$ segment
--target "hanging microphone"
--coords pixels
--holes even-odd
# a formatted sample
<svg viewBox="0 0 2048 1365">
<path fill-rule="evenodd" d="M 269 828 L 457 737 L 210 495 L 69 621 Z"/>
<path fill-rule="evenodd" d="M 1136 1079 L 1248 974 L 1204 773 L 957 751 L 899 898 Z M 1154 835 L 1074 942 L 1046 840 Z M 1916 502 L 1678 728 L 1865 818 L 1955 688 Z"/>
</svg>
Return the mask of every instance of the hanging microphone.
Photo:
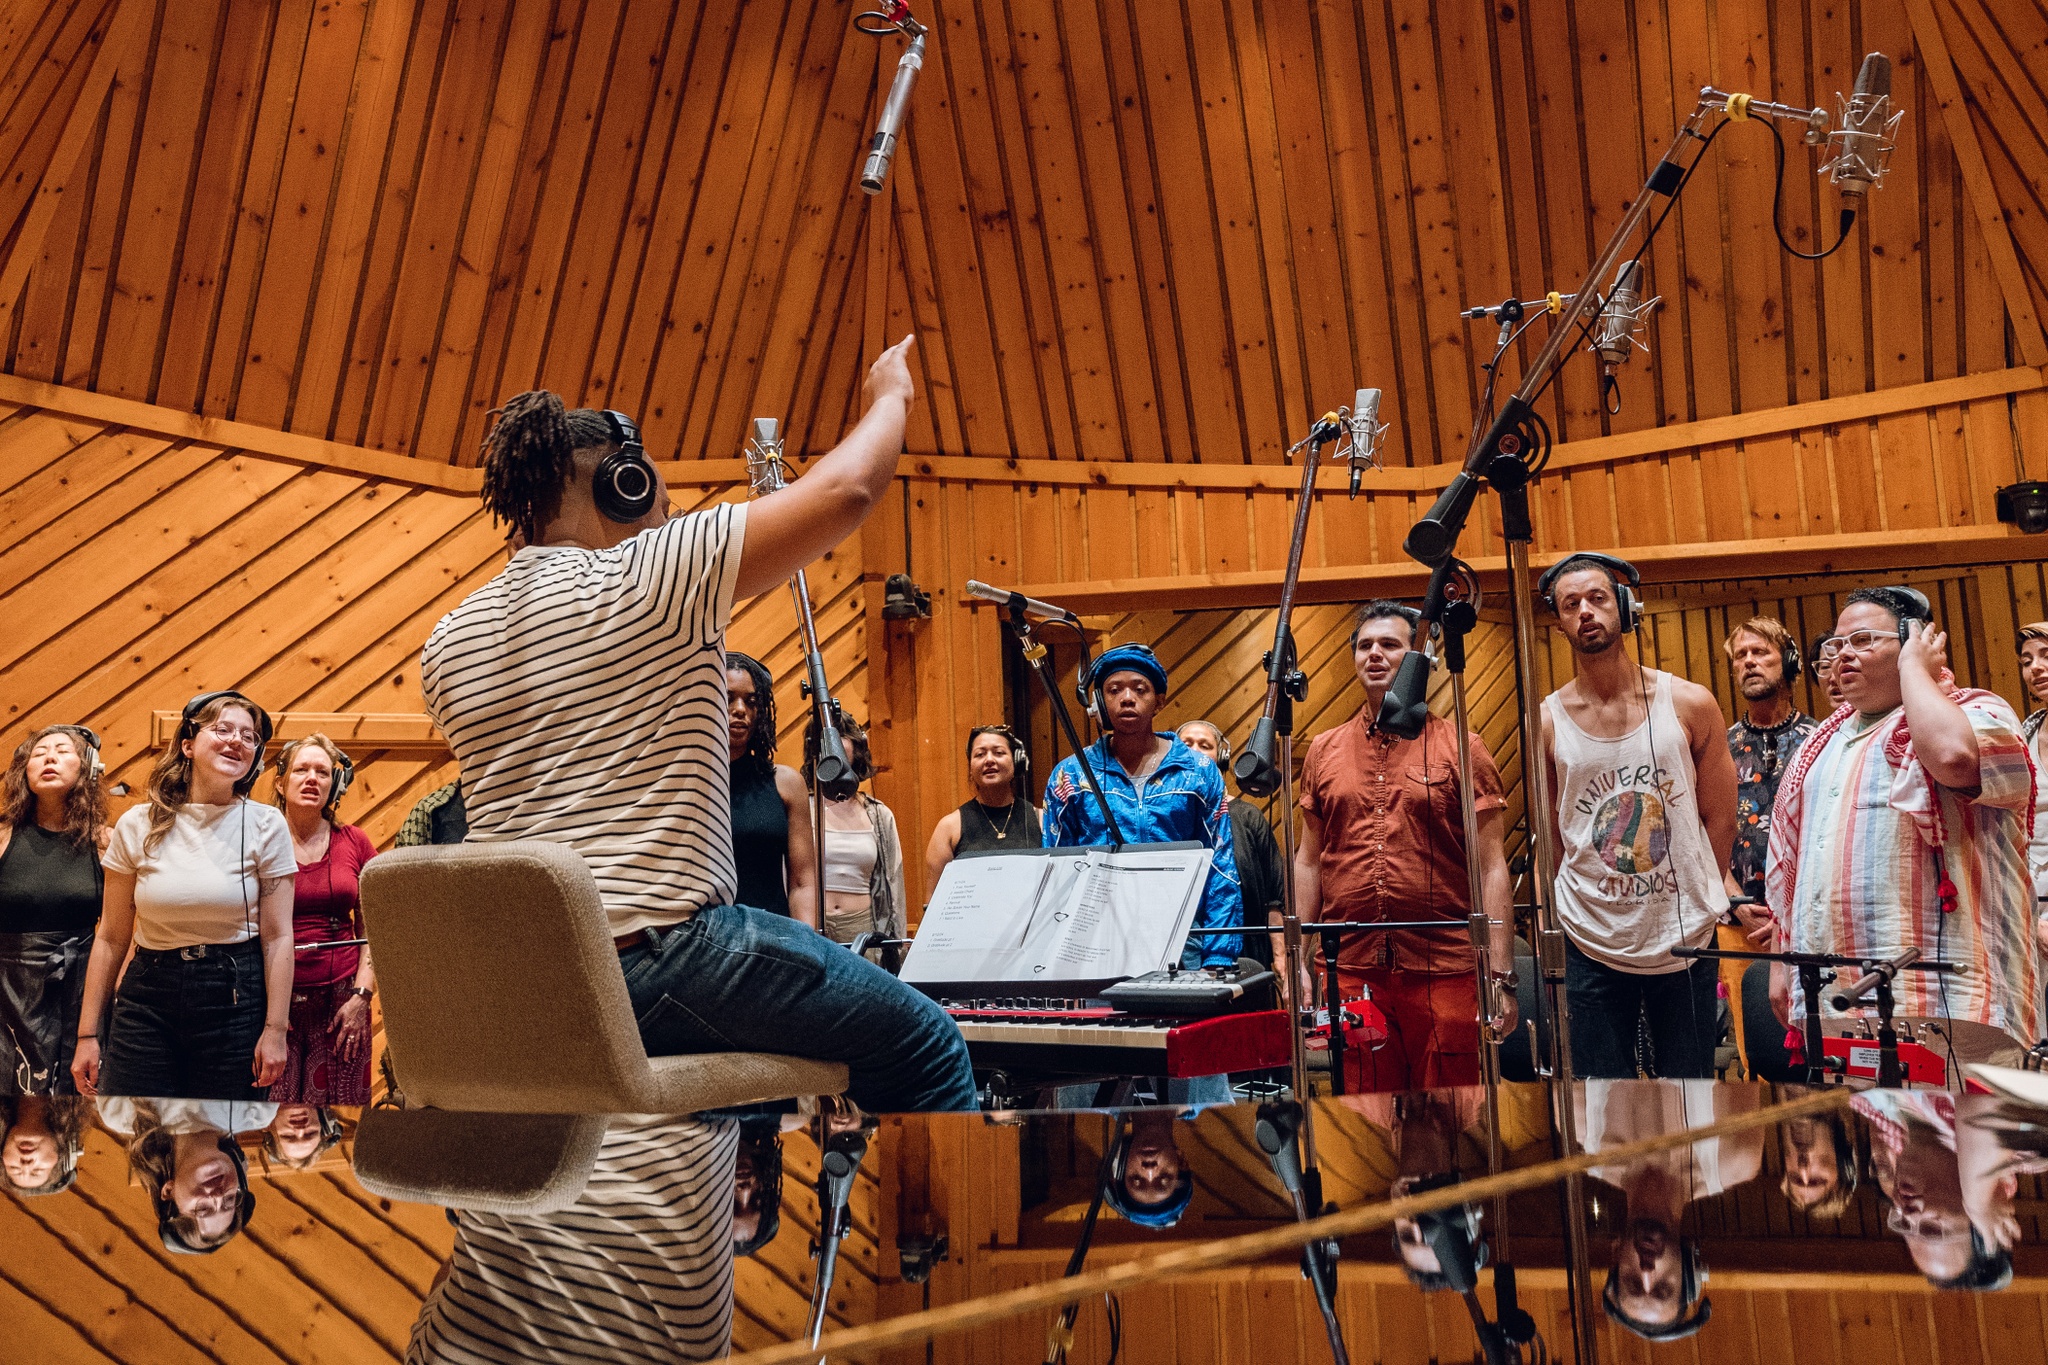
<svg viewBox="0 0 2048 1365">
<path fill-rule="evenodd" d="M 1063 607 L 1026 596 L 1013 590 L 997 587 L 972 579 L 965 583 L 965 590 L 969 596 L 996 603 L 1008 608 L 1020 607 L 1026 615 L 1045 620 L 1056 620 L 1077 623 L 1079 619 L 1072 611 Z"/>
<path fill-rule="evenodd" d="M 1598 319 L 1593 347 L 1599 355 L 1606 373 L 1611 376 L 1616 367 L 1627 362 L 1632 355 L 1635 314 L 1639 303 L 1640 261 L 1631 260 L 1620 268 L 1610 295 Z"/>
<path fill-rule="evenodd" d="M 1881 182 L 1896 144 L 1895 134 L 1904 112 L 1891 109 L 1892 62 L 1884 53 L 1874 52 L 1865 55 L 1851 97 L 1838 96 L 1838 125 L 1827 138 L 1836 155 L 1821 167 L 1844 196 L 1859 198 Z"/>
<path fill-rule="evenodd" d="M 926 50 L 926 28 L 910 17 L 905 6 L 898 5 L 889 17 L 894 19 L 894 26 L 911 38 L 908 48 L 900 59 L 895 77 L 881 113 L 860 180 L 861 187 L 869 196 L 879 193 L 892 160 Z"/>
<path fill-rule="evenodd" d="M 1362 388 L 1356 391 L 1347 422 L 1349 442 L 1344 452 L 1350 460 L 1349 497 L 1354 500 L 1359 493 L 1362 474 L 1366 469 L 1379 469 L 1378 448 L 1387 426 L 1377 419 L 1383 391 L 1376 388 Z"/>
<path fill-rule="evenodd" d="M 775 418 L 753 418 L 747 456 L 751 494 L 758 496 L 779 490 L 785 483 L 783 447 L 778 435 L 779 425 Z"/>
</svg>

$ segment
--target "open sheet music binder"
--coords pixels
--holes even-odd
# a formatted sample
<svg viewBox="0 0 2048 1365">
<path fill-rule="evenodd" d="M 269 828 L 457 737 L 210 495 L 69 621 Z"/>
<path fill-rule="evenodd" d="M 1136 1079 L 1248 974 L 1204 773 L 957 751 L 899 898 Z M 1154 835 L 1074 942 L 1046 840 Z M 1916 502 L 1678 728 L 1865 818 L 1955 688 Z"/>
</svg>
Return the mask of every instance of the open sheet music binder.
<svg viewBox="0 0 2048 1365">
<path fill-rule="evenodd" d="M 1185 843 L 1128 844 L 1115 854 L 1105 847 L 1062 847 L 978 852 L 955 859 L 943 872 L 903 964 L 900 978 L 930 996 L 945 998 L 993 994 L 1008 997 L 1082 998 L 1115 983 L 1177 962 L 1200 905 L 1212 856 L 1205 844 Z"/>
</svg>

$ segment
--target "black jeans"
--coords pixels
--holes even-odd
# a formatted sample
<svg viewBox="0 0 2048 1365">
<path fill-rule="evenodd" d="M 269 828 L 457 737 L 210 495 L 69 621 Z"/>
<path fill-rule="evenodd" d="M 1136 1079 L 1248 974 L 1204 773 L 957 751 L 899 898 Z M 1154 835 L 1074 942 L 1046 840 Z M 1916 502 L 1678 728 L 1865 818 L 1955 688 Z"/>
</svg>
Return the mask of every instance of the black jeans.
<svg viewBox="0 0 2048 1365">
<path fill-rule="evenodd" d="M 266 998 L 261 942 L 253 939 L 238 944 L 165 951 L 137 949 L 117 991 L 108 1035 L 102 1039 L 100 1094 L 207 1099 L 262 1099 L 263 1091 L 254 1085 L 253 1056 L 265 1022 Z"/>
<path fill-rule="evenodd" d="M 1695 962 L 1684 972 L 1650 975 L 1623 972 L 1591 959 L 1567 939 L 1567 986 L 1573 1071 L 1579 1078 L 1632 1078 L 1638 1075 L 1639 1020 L 1647 1018 L 1652 1055 L 1642 1059 L 1650 1074 L 1665 1078 L 1712 1077 L 1715 1041 L 1718 1031 L 1717 964 L 1711 961 Z"/>
<path fill-rule="evenodd" d="M 632 946 L 619 955 L 641 1036 L 650 1056 L 757 1050 L 846 1063 L 850 1069 L 848 1096 L 866 1113 L 975 1110 L 978 1105 L 967 1049 L 956 1024 L 935 1002 L 800 922 L 759 909 L 716 905 L 671 928 L 648 931 L 653 943 Z"/>
</svg>

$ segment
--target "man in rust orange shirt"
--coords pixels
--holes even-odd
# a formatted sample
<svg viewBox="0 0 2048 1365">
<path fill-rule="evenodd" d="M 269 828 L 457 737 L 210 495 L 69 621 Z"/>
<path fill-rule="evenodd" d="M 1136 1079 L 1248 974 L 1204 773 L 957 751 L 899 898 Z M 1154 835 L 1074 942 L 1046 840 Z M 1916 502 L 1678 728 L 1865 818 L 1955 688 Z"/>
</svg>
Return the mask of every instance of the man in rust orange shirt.
<svg viewBox="0 0 2048 1365">
<path fill-rule="evenodd" d="M 1418 613 L 1396 602 L 1373 601 L 1360 610 L 1353 631 L 1353 663 L 1367 699 L 1353 719 L 1314 738 L 1302 770 L 1299 801 L 1304 826 L 1295 861 L 1296 910 L 1302 920 L 1407 921 L 1442 919 L 1444 929 L 1346 934 L 1337 961 L 1343 996 L 1355 999 L 1364 989 L 1387 1018 L 1391 1035 L 1380 1048 L 1347 1053 L 1347 1086 L 1383 1090 L 1478 1084 L 1479 998 L 1469 931 L 1470 898 L 1454 725 L 1432 714 L 1419 738 L 1406 741 L 1380 730 L 1375 721 L 1403 657 L 1413 646 Z M 1493 924 L 1490 951 L 1503 1033 L 1515 1025 L 1511 888 L 1503 850 L 1503 792 L 1495 763 L 1477 734 L 1471 734 L 1479 862 L 1486 911 Z"/>
</svg>

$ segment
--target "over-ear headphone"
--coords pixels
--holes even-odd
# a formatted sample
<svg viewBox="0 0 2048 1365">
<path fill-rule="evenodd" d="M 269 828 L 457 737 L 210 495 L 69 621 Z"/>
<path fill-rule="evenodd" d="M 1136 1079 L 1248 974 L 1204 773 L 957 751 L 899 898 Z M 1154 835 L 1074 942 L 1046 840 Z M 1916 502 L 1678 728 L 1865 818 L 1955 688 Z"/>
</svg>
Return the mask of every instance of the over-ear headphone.
<svg viewBox="0 0 2048 1365">
<path fill-rule="evenodd" d="M 237 780 L 234 787 L 235 795 L 246 796 L 263 768 L 264 753 L 273 733 L 273 725 L 268 713 L 242 693 L 232 690 L 220 690 L 199 694 L 186 703 L 181 716 L 180 726 L 174 744 L 196 738 L 199 725 L 198 715 L 205 707 L 218 700 L 230 699 L 250 712 L 255 723 L 258 736 L 249 768 L 243 777 Z"/>
<path fill-rule="evenodd" d="M 81 775 L 87 781 L 97 781 L 105 770 L 101 755 L 101 742 L 96 732 L 81 723 L 53 727 L 71 734 L 83 746 Z"/>
<path fill-rule="evenodd" d="M 1679 1313 L 1670 1323 L 1648 1325 L 1630 1317 L 1620 1306 L 1618 1274 L 1610 1265 L 1602 1295 L 1604 1306 L 1610 1318 L 1622 1323 L 1635 1335 L 1651 1341 L 1668 1341 L 1690 1337 L 1704 1328 L 1711 1319 L 1711 1300 L 1701 1292 L 1710 1277 L 1705 1259 L 1690 1240 L 1681 1239 L 1679 1244 L 1680 1270 Z"/>
<path fill-rule="evenodd" d="M 1634 633 L 1642 617 L 1642 604 L 1639 594 L 1641 583 L 1640 571 L 1625 559 L 1595 551 L 1578 551 L 1567 556 L 1541 574 L 1538 584 L 1539 594 L 1554 616 L 1558 613 L 1552 591 L 1554 583 L 1567 569 L 1576 572 L 1589 562 L 1609 571 L 1616 579 L 1615 593 L 1622 634 Z"/>
<path fill-rule="evenodd" d="M 1006 723 L 972 727 L 968 738 L 967 747 L 970 757 L 975 743 L 983 734 L 996 734 L 1004 738 L 1008 745 L 1015 769 L 1020 776 L 1028 776 L 1030 769 L 1030 757 L 1023 741 Z"/>
<path fill-rule="evenodd" d="M 600 463 L 593 475 L 593 500 L 600 513 L 613 522 L 632 523 L 646 516 L 653 508 L 657 494 L 656 473 L 644 450 L 637 427 L 629 416 L 606 409 L 603 414 L 619 447 Z"/>
<path fill-rule="evenodd" d="M 1885 605 L 1893 611 L 1898 623 L 1898 639 L 1902 645 L 1910 638 L 1908 625 L 1909 621 L 1931 622 L 1933 618 L 1931 603 L 1924 593 L 1903 584 L 1882 586 L 1869 591 L 1883 596 Z"/>
<path fill-rule="evenodd" d="M 174 1227 L 179 1215 L 175 1201 L 163 1198 L 157 1189 L 152 1188 L 149 1193 L 157 1214 L 159 1238 L 165 1250 L 176 1254 L 193 1255 L 211 1254 L 242 1231 L 253 1216 L 256 1200 L 247 1175 L 246 1157 L 237 1141 L 224 1133 L 218 1143 L 220 1150 L 229 1157 L 235 1168 L 239 1192 L 239 1199 L 230 1237 L 210 1246 L 199 1246 L 187 1242 Z"/>
<path fill-rule="evenodd" d="M 1783 687 L 1790 688 L 1802 672 L 1804 661 L 1797 642 L 1787 631 L 1781 651 L 1781 678 Z"/>
</svg>

